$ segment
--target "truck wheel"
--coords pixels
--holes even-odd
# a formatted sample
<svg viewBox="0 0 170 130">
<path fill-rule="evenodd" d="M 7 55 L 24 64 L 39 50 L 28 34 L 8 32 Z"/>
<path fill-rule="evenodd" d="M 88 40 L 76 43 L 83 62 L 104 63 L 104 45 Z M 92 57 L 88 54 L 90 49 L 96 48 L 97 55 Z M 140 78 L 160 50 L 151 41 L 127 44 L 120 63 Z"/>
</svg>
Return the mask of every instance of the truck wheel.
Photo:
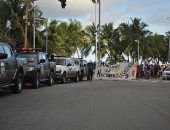
<svg viewBox="0 0 170 130">
<path fill-rule="evenodd" d="M 79 74 L 77 73 L 75 78 L 75 82 L 79 82 L 80 78 L 79 80 Z"/>
<path fill-rule="evenodd" d="M 80 77 L 80 81 L 83 81 L 83 77 Z"/>
<path fill-rule="evenodd" d="M 64 85 L 66 82 L 66 75 L 65 72 L 62 76 L 62 81 L 61 81 Z"/>
<path fill-rule="evenodd" d="M 16 94 L 18 94 L 22 92 L 23 84 L 23 75 L 20 71 L 17 75 L 17 76 L 15 80 L 15 85 L 12 89 L 12 92 Z"/>
<path fill-rule="evenodd" d="M 33 79 L 33 84 L 32 82 L 33 88 L 38 89 L 40 84 L 40 73 L 38 71 Z"/>
<path fill-rule="evenodd" d="M 49 86 L 50 86 L 54 85 L 55 81 L 54 80 L 54 72 L 50 72 L 49 77 L 49 82 L 48 80 L 49 84 L 48 82 Z"/>
<path fill-rule="evenodd" d="M 83 71 L 81 72 L 80 81 L 83 81 L 84 76 L 84 72 Z"/>
</svg>

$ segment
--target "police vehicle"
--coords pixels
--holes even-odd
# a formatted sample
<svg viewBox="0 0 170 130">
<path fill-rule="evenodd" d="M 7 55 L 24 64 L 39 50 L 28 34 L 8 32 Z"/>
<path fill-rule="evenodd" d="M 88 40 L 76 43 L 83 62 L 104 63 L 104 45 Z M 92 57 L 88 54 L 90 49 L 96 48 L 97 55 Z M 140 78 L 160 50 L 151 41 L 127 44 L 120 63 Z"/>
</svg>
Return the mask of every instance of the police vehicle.
<svg viewBox="0 0 170 130">
<path fill-rule="evenodd" d="M 18 50 L 16 54 L 17 58 L 26 58 L 27 60 L 27 72 L 24 78 L 25 83 L 31 83 L 34 89 L 35 88 L 39 88 L 41 82 L 45 82 L 46 83 L 50 86 L 51 86 L 55 83 L 54 78 L 55 74 L 54 76 L 56 70 L 56 66 L 55 62 L 51 62 L 49 61 L 46 53 L 42 52 L 41 53 L 39 48 L 35 49 L 31 48 L 23 48 L 19 49 Z"/>
<path fill-rule="evenodd" d="M 22 92 L 23 84 L 23 77 L 26 72 L 25 71 L 23 64 L 27 63 L 25 62 L 27 61 L 22 58 L 23 59 L 18 59 L 16 58 L 12 49 L 8 44 L 4 43 L 0 43 L 0 88 L 3 88 L 7 87 L 11 88 L 13 93 L 20 93 Z"/>
</svg>

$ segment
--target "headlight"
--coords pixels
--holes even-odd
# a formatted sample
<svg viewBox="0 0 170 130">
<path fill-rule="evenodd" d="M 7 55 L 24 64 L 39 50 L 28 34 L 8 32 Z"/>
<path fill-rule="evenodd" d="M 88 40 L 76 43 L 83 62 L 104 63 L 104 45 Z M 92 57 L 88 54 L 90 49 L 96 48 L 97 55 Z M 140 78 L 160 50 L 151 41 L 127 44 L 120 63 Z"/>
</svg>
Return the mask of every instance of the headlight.
<svg viewBox="0 0 170 130">
<path fill-rule="evenodd" d="M 33 71 L 34 69 L 34 67 L 28 67 L 28 71 Z"/>
</svg>

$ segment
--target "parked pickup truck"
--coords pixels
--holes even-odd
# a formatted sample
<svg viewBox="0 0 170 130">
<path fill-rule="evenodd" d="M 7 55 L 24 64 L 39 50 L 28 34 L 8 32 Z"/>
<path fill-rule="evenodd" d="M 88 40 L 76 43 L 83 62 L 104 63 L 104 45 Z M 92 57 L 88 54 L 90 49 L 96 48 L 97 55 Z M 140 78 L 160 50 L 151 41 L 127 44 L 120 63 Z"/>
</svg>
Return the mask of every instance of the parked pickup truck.
<svg viewBox="0 0 170 130">
<path fill-rule="evenodd" d="M 41 82 L 45 82 L 46 83 L 50 86 L 51 86 L 55 83 L 54 78 L 56 70 L 56 66 L 55 62 L 50 62 L 47 57 L 46 53 L 37 51 L 36 49 L 36 51 L 29 49 L 24 49 L 26 50 L 18 51 L 16 54 L 17 58 L 26 58 L 27 60 L 27 72 L 24 78 L 25 83 L 31 83 L 34 89 L 35 88 L 39 88 Z"/>
<path fill-rule="evenodd" d="M 9 45 L 5 43 L 0 43 L 0 88 L 8 87 L 11 88 L 13 93 L 20 93 L 22 92 L 23 84 L 23 77 L 26 73 L 27 70 L 25 65 L 26 63 L 26 59 L 22 58 L 21 60 L 19 57 L 19 59 L 15 57 L 15 55 L 13 51 Z"/>
<path fill-rule="evenodd" d="M 55 76 L 56 81 L 61 81 L 62 83 L 66 83 L 67 79 L 70 79 L 76 81 L 74 82 L 78 82 L 80 77 L 79 78 L 80 73 L 80 69 L 75 65 L 74 59 L 70 58 L 62 57 L 57 57 L 57 56 L 53 58 L 53 60 L 56 64 L 56 78 Z"/>
<path fill-rule="evenodd" d="M 79 68 L 79 73 L 80 71 L 79 75 L 81 82 L 85 77 L 87 80 L 88 74 L 87 61 L 85 60 L 82 59 L 84 58 L 72 58 L 74 61 L 75 66 L 78 68 Z"/>
</svg>

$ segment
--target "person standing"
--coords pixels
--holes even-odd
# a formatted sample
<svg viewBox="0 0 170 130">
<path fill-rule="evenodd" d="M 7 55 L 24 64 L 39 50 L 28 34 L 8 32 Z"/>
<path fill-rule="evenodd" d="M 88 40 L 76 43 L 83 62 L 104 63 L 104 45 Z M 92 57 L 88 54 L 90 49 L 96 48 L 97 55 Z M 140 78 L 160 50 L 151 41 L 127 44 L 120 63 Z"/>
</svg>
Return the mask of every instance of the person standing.
<svg viewBox="0 0 170 130">
<path fill-rule="evenodd" d="M 88 78 L 91 82 L 93 78 L 93 74 L 94 64 L 91 60 L 87 63 L 88 71 Z"/>
<path fill-rule="evenodd" d="M 138 64 L 137 67 L 136 79 L 139 79 L 140 75 L 140 66 Z"/>
</svg>

